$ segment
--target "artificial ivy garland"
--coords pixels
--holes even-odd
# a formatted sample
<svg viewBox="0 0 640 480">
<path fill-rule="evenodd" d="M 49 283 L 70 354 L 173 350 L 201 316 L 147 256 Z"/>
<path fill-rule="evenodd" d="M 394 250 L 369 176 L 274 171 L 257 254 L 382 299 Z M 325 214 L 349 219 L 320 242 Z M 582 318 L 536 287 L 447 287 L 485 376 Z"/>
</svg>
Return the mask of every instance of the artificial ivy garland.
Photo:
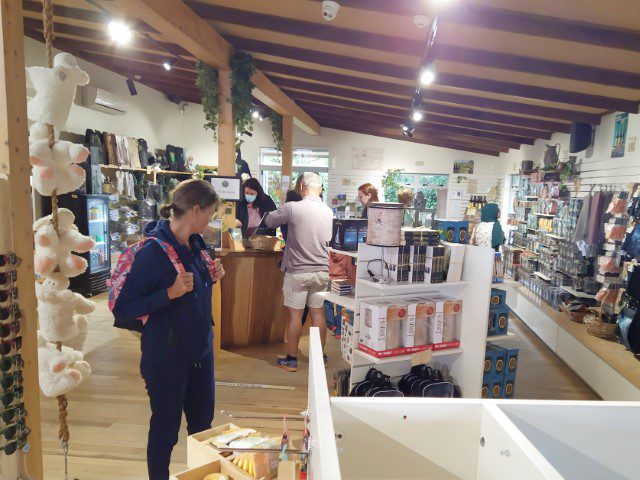
<svg viewBox="0 0 640 480">
<path fill-rule="evenodd" d="M 198 75 L 196 81 L 196 85 L 199 89 L 201 94 L 204 113 L 206 118 L 205 129 L 212 129 L 214 138 L 217 142 L 219 111 L 219 101 L 218 97 L 219 93 L 218 75 L 218 71 L 202 61 L 198 61 L 196 67 Z"/>
<path fill-rule="evenodd" d="M 254 85 L 251 79 L 255 71 L 255 66 L 253 58 L 249 53 L 242 51 L 236 51 L 232 56 L 230 60 L 231 74 L 231 101 L 233 108 L 233 121 L 237 134 L 236 146 L 240 146 L 243 142 L 241 132 L 253 130 L 252 105 L 252 93 Z"/>
<path fill-rule="evenodd" d="M 270 119 L 272 131 L 272 137 L 276 146 L 276 148 L 279 152 L 282 151 L 283 143 L 283 116 L 274 111 L 271 115 Z"/>
</svg>

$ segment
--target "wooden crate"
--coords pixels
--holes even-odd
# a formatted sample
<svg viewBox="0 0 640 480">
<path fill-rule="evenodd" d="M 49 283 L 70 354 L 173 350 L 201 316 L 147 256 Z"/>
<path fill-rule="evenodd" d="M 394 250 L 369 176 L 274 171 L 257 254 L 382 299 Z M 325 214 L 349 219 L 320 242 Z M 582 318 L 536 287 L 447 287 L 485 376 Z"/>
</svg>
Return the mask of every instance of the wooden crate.
<svg viewBox="0 0 640 480">
<path fill-rule="evenodd" d="M 220 459 L 215 461 L 204 464 L 197 467 L 186 470 L 171 477 L 171 480 L 203 480 L 206 475 L 214 473 L 221 473 L 227 475 L 230 480 L 253 480 L 253 477 L 250 476 L 233 464 L 223 459 Z"/>
<path fill-rule="evenodd" d="M 187 466 L 191 469 L 213 462 L 222 458 L 220 454 L 208 444 L 210 439 L 232 429 L 241 428 L 234 424 L 228 423 L 214 428 L 203 431 L 193 435 L 188 436 L 187 441 Z"/>
</svg>

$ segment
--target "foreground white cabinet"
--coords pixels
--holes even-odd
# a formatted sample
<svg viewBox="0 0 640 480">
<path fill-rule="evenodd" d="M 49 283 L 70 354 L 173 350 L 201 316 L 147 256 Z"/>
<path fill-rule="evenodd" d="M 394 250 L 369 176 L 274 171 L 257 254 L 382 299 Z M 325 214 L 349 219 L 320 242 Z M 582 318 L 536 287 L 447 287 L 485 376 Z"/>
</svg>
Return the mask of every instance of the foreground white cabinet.
<svg viewBox="0 0 640 480">
<path fill-rule="evenodd" d="M 329 398 L 317 330 L 312 328 L 311 339 L 309 401 L 310 425 L 312 436 L 310 460 L 310 478 L 327 480 L 352 479 L 478 479 L 482 480 L 593 479 L 615 480 L 640 478 L 640 469 L 637 464 L 640 448 L 637 436 L 640 426 L 640 404 L 604 402 L 569 402 L 451 399 L 408 399 Z"/>
</svg>

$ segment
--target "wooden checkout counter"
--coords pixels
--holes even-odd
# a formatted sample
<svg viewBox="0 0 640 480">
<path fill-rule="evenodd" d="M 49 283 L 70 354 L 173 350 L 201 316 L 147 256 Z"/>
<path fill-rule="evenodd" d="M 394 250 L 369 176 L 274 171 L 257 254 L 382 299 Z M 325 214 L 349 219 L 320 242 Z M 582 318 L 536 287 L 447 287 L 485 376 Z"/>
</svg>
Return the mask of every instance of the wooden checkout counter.
<svg viewBox="0 0 640 480">
<path fill-rule="evenodd" d="M 278 267 L 284 253 L 280 251 L 263 251 L 248 249 L 237 251 L 224 249 L 215 255 L 220 258 L 226 273 L 223 279 L 215 286 L 213 294 L 213 305 L 215 349 L 241 347 L 279 342 L 283 341 L 287 320 L 287 313 L 283 303 L 282 289 L 284 274 Z"/>
</svg>

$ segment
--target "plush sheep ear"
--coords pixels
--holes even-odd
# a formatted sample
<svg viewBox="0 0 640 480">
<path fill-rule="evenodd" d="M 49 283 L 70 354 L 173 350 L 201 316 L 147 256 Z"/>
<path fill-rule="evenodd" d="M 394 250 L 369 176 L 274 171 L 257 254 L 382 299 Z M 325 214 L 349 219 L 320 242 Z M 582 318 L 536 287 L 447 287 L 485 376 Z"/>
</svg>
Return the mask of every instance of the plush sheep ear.
<svg viewBox="0 0 640 480">
<path fill-rule="evenodd" d="M 51 366 L 51 371 L 55 373 L 59 373 L 63 371 L 67 366 L 67 364 L 63 362 L 58 362 Z"/>
</svg>

